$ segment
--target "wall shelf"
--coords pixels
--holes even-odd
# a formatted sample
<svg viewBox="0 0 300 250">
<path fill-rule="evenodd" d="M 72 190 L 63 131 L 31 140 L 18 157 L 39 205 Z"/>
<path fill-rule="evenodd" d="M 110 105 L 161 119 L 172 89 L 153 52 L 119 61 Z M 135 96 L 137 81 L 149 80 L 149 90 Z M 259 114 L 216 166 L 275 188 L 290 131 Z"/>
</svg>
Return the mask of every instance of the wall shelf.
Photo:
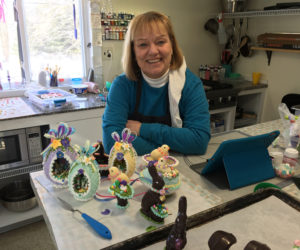
<svg viewBox="0 0 300 250">
<path fill-rule="evenodd" d="M 223 17 L 226 18 L 232 19 L 233 18 L 253 17 L 264 17 L 279 16 L 283 16 L 300 15 L 300 8 L 298 9 L 289 9 L 273 10 L 269 10 L 251 11 L 240 12 L 230 13 L 224 13 Z"/>
<path fill-rule="evenodd" d="M 270 65 L 272 54 L 273 51 L 281 52 L 296 53 L 300 53 L 300 50 L 298 49 L 286 49 L 278 48 L 274 48 L 258 47 L 254 46 L 249 49 L 254 50 L 266 51 L 267 56 L 268 60 L 268 65 Z"/>
</svg>

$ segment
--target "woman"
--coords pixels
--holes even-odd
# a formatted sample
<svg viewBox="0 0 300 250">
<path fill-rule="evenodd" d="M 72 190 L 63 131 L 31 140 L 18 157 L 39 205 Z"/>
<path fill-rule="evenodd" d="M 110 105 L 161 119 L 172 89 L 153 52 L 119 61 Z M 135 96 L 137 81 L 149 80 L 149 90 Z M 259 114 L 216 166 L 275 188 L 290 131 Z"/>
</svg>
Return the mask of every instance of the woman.
<svg viewBox="0 0 300 250">
<path fill-rule="evenodd" d="M 204 154 L 210 137 L 210 119 L 206 97 L 201 81 L 186 66 L 185 61 L 176 41 L 172 26 L 168 17 L 160 13 L 151 11 L 137 16 L 131 21 L 125 38 L 122 62 L 124 73 L 116 78 L 111 86 L 107 100 L 107 105 L 103 117 L 103 141 L 105 150 L 108 154 L 114 142 L 111 135 L 115 130 L 119 133 L 126 127 L 138 136 L 133 142 L 133 146 L 139 155 L 143 155 L 164 144 L 168 145 L 171 150 L 185 154 Z"/>
</svg>

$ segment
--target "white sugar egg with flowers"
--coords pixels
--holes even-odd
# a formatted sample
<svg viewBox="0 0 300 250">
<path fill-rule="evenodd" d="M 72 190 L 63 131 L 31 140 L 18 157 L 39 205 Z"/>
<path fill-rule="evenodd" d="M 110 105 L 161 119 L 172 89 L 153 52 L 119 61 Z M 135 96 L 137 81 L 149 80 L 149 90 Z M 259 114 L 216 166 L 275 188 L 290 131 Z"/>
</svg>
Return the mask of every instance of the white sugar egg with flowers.
<svg viewBox="0 0 300 250">
<path fill-rule="evenodd" d="M 132 147 L 132 142 L 136 137 L 135 135 L 131 133 L 130 129 L 126 128 L 122 131 L 122 135 L 121 139 L 119 135 L 116 131 L 112 133 L 112 137 L 115 141 L 114 145 L 111 149 L 109 156 L 109 167 L 116 167 L 122 171 L 124 173 L 130 178 L 133 174 L 135 170 L 137 158 L 137 154 L 133 146 Z"/>
<path fill-rule="evenodd" d="M 87 201 L 93 198 L 96 193 L 98 187 L 100 182 L 100 176 L 98 164 L 95 159 L 93 153 L 99 149 L 90 145 L 90 141 L 87 140 L 84 147 L 81 147 L 77 145 L 74 146 L 77 152 L 78 156 L 76 160 L 72 163 L 68 178 L 68 184 L 69 190 L 75 199 L 81 201 Z"/>
<path fill-rule="evenodd" d="M 68 177 L 70 167 L 72 163 L 77 157 L 77 153 L 71 145 L 69 136 L 75 132 L 74 128 L 70 127 L 65 123 L 59 123 L 57 130 L 51 128 L 44 136 L 51 139 L 51 142 L 46 149 L 42 152 L 43 158 L 43 169 L 46 176 L 52 183 L 56 187 L 67 187 Z"/>
</svg>

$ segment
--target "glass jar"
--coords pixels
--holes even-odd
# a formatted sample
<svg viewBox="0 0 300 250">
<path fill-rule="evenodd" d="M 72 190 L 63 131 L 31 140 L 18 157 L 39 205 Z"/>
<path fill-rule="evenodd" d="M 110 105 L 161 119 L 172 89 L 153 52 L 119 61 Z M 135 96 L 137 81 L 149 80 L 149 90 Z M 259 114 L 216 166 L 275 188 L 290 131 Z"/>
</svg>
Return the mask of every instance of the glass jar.
<svg viewBox="0 0 300 250">
<path fill-rule="evenodd" d="M 288 148 L 286 149 L 285 149 L 283 157 L 283 163 L 288 163 L 290 166 L 295 167 L 298 165 L 298 151 L 296 149 L 292 148 Z"/>
</svg>

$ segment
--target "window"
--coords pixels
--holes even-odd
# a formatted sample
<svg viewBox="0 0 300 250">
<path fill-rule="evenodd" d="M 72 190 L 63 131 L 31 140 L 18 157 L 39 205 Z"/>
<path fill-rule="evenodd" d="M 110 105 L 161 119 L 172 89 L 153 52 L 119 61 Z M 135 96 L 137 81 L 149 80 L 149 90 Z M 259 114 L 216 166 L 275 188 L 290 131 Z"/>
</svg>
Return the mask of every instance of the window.
<svg viewBox="0 0 300 250">
<path fill-rule="evenodd" d="M 89 48 L 87 46 L 89 39 L 89 24 L 88 1 L 78 0 L 62 0 L 58 1 L 50 0 L 0 0 L 0 73 L 0 75 L 3 89 L 9 88 L 10 84 L 15 86 L 22 85 L 22 82 L 37 81 L 38 77 L 40 71 L 46 68 L 49 70 L 59 69 L 58 77 L 66 80 L 75 77 L 85 77 L 90 66 Z"/>
</svg>

